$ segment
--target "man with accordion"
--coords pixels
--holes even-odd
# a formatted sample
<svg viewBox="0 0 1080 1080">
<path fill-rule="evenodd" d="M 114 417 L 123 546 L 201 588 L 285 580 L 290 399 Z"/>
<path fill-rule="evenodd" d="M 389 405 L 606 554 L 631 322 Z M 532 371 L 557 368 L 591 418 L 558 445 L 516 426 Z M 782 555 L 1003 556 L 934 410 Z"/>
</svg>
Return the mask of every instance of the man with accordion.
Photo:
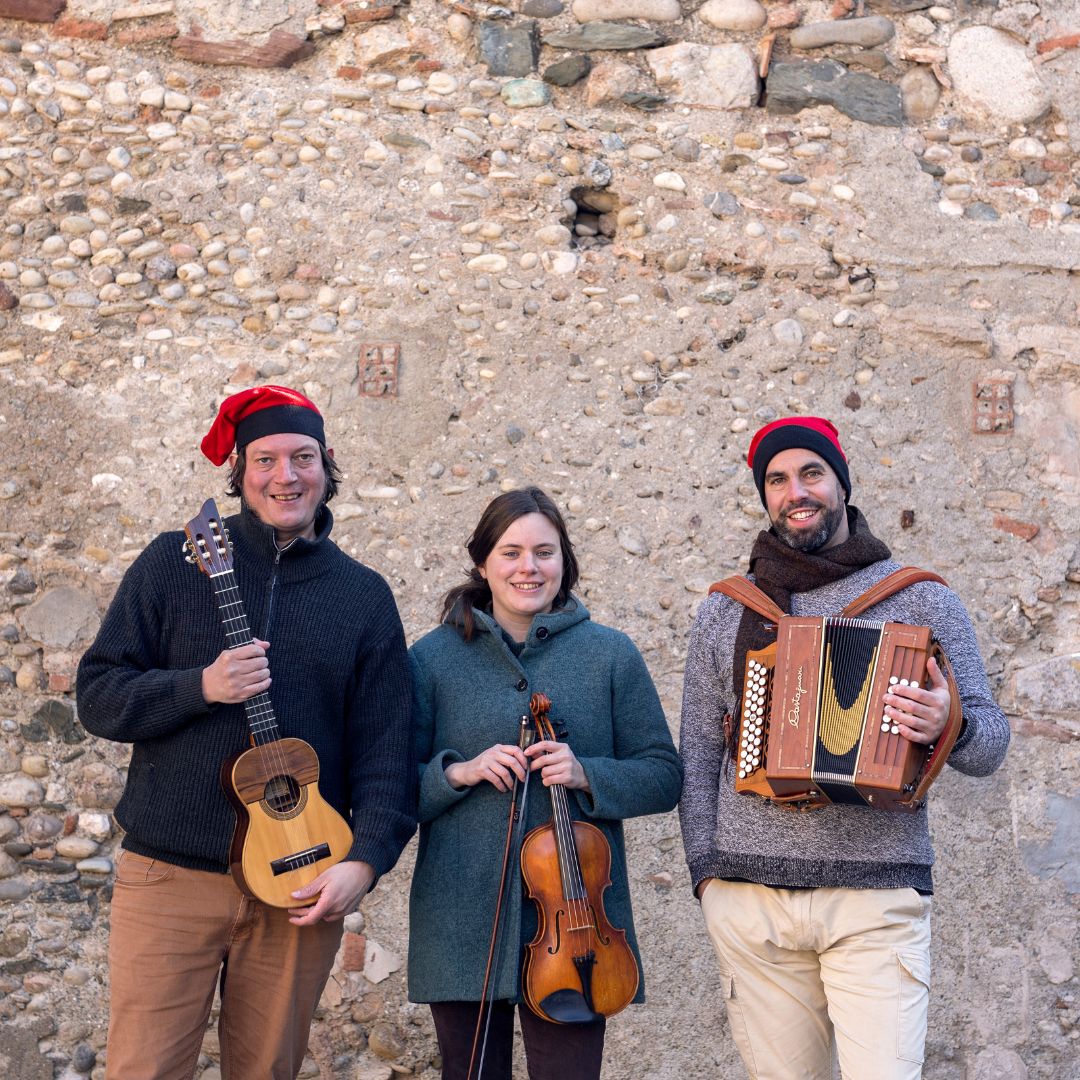
<svg viewBox="0 0 1080 1080">
<path fill-rule="evenodd" d="M 914 1080 L 921 1076 L 929 995 L 932 850 L 925 806 L 926 789 L 945 762 L 969 775 L 988 775 L 1000 765 L 1010 740 L 1007 720 L 992 698 L 972 625 L 958 597 L 934 574 L 899 567 L 853 505 L 847 461 L 833 423 L 801 415 L 768 423 L 752 439 L 747 460 L 772 526 L 756 538 L 750 557 L 750 577 L 719 582 L 698 610 L 686 661 L 681 737 L 685 777 L 680 813 L 688 866 L 719 961 L 732 1035 L 752 1080 L 831 1080 L 834 1043 L 844 1080 Z"/>
</svg>

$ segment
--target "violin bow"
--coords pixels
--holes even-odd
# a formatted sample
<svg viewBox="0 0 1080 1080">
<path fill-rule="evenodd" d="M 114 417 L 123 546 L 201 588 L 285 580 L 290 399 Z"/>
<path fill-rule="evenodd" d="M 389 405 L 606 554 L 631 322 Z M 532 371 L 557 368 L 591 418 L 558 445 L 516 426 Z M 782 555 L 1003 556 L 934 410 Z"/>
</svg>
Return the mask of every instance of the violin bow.
<svg viewBox="0 0 1080 1080">
<path fill-rule="evenodd" d="M 525 810 L 530 772 L 526 771 L 525 781 L 521 781 L 514 775 L 501 873 L 480 1003 L 468 1069 L 466 1074 L 467 1080 L 474 1080 L 473 1069 L 480 1048 L 475 1080 L 481 1080 L 496 986 L 499 962 L 498 944 L 502 933 L 504 908 L 509 875 L 510 854 L 513 847 L 520 847 L 520 835 L 525 818 Z M 518 747 L 524 751 L 534 740 L 536 731 L 527 714 L 520 718 Z M 521 790 L 520 807 L 518 803 L 519 786 Z M 514 843 L 516 825 L 518 844 Z"/>
</svg>

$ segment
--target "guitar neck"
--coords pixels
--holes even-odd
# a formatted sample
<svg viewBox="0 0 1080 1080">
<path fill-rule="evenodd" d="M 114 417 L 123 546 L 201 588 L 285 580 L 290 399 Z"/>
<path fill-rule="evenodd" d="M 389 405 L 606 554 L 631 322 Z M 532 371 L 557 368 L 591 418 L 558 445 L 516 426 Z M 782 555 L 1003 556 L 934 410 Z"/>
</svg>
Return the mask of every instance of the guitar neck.
<svg viewBox="0 0 1080 1080">
<path fill-rule="evenodd" d="M 254 639 L 233 570 L 229 569 L 210 575 L 214 593 L 225 633 L 227 649 L 232 650 L 252 643 Z M 253 741 L 257 746 L 278 740 L 280 735 L 269 694 L 265 691 L 243 701 L 250 733 Z"/>
</svg>

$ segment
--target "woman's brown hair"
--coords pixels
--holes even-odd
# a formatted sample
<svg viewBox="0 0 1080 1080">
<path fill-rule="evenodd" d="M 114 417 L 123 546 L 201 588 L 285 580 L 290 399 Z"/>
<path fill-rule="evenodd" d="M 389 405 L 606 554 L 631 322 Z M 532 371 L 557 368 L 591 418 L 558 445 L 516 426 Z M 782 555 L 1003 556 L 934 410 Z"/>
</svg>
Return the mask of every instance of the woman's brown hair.
<svg viewBox="0 0 1080 1080">
<path fill-rule="evenodd" d="M 467 543 L 467 549 L 473 564 L 465 583 L 450 589 L 443 598 L 441 620 L 455 626 L 466 641 L 471 640 L 475 631 L 474 609 L 489 610 L 493 601 L 490 587 L 479 571 L 506 530 L 519 518 L 532 513 L 542 514 L 557 530 L 563 561 L 563 573 L 559 591 L 553 602 L 553 610 L 565 606 L 579 577 L 579 568 L 563 517 L 552 499 L 541 488 L 529 487 L 510 491 L 498 496 L 488 504 Z"/>
</svg>

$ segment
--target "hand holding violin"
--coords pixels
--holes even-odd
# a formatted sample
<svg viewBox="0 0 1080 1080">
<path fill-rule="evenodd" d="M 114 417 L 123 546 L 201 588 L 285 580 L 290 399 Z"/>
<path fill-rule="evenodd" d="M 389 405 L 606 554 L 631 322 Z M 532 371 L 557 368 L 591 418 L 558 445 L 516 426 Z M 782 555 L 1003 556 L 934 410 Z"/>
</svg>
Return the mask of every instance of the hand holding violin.
<svg viewBox="0 0 1080 1080">
<path fill-rule="evenodd" d="M 496 744 L 470 760 L 449 765 L 444 769 L 447 780 L 455 788 L 471 787 L 483 782 L 490 782 L 500 791 L 510 791 L 514 775 L 523 782 L 530 765 L 523 752 L 518 746 L 507 744 Z"/>
<path fill-rule="evenodd" d="M 567 744 L 550 740 L 542 740 L 534 743 L 524 751 L 525 756 L 531 760 L 530 771 L 540 771 L 542 783 L 547 787 L 557 784 L 570 789 L 584 790 L 588 794 L 591 790 L 588 779 L 581 764 Z"/>
</svg>

